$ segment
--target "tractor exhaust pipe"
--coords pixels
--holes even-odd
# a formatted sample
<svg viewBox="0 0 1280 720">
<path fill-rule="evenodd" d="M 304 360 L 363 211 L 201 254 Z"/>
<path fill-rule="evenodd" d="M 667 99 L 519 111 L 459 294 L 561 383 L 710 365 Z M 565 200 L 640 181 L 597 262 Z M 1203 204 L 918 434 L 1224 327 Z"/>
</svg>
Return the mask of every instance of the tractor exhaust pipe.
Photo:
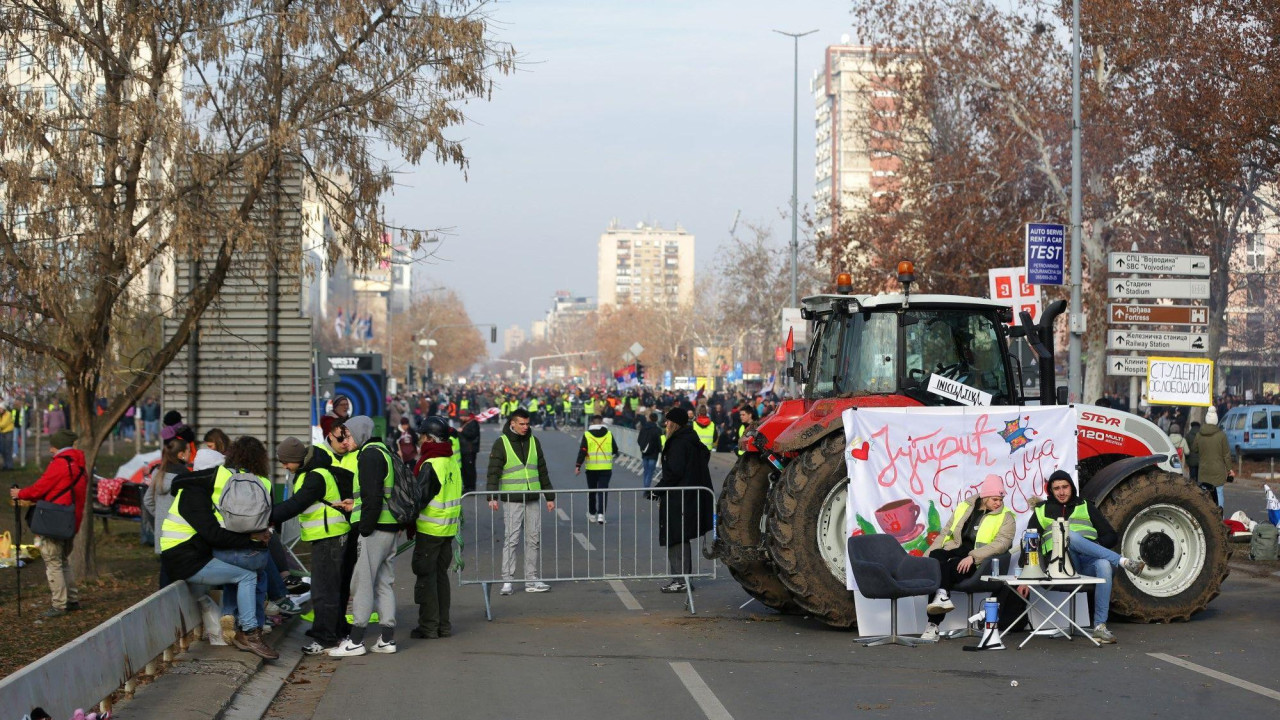
<svg viewBox="0 0 1280 720">
<path fill-rule="evenodd" d="M 1042 405 L 1052 405 L 1057 403 L 1056 390 L 1054 336 L 1053 328 L 1055 320 L 1065 311 L 1067 304 L 1065 300 L 1057 300 L 1049 305 L 1042 314 L 1039 323 L 1035 323 L 1028 312 L 1020 311 L 1019 318 L 1029 344 L 1038 361 L 1040 388 L 1040 401 Z"/>
</svg>

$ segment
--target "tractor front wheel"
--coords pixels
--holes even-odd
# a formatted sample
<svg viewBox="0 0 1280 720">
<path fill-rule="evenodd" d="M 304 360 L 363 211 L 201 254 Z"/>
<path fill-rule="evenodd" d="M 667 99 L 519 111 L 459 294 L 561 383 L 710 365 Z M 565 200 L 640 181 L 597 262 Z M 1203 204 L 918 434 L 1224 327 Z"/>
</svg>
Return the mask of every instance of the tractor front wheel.
<svg viewBox="0 0 1280 720">
<path fill-rule="evenodd" d="M 766 606 L 785 613 L 796 613 L 800 611 L 787 587 L 780 581 L 774 568 L 765 555 L 762 540 L 765 508 L 773 466 L 755 453 L 741 455 L 726 477 L 717 504 L 717 537 L 714 553 L 728 568 L 731 575 L 748 594 Z"/>
</svg>

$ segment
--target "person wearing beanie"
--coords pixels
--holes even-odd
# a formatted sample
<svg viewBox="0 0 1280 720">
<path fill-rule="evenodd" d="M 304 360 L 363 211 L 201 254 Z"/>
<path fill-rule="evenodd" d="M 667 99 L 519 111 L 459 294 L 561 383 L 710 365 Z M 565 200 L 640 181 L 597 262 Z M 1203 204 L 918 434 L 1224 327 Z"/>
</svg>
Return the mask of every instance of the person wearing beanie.
<svg viewBox="0 0 1280 720">
<path fill-rule="evenodd" d="M 1210 407 L 1205 416 L 1205 422 L 1196 434 L 1192 451 L 1196 456 L 1198 463 L 1197 479 L 1201 486 L 1215 501 L 1221 510 L 1224 506 L 1224 484 L 1234 480 L 1234 473 L 1231 468 L 1229 444 L 1225 434 L 1218 424 L 1219 418 L 1215 408 Z"/>
<path fill-rule="evenodd" d="M 487 491 L 504 493 L 488 501 L 490 511 L 497 511 L 501 503 L 503 514 L 504 539 L 501 571 L 503 580 L 501 595 L 512 595 L 516 566 L 516 551 L 523 538 L 525 592 L 537 593 L 550 591 L 550 586 L 540 580 L 539 560 L 541 536 L 540 500 L 545 500 L 547 512 L 555 511 L 555 499 L 542 444 L 531 432 L 531 417 L 526 409 L 513 409 L 501 436 L 492 444 L 487 471 Z"/>
<path fill-rule="evenodd" d="M 448 571 L 453 557 L 453 540 L 460 528 L 463 494 L 461 473 L 453 461 L 453 449 L 449 439 L 450 429 L 446 419 L 433 416 L 423 426 L 423 439 L 419 453 L 420 458 L 414 476 L 426 479 L 426 503 L 414 523 L 415 543 L 411 567 L 415 577 L 414 600 L 419 606 L 417 626 L 410 633 L 412 638 L 435 639 L 451 637 L 452 631 L 450 617 L 451 593 Z"/>
<path fill-rule="evenodd" d="M 658 541 L 660 546 L 666 547 L 672 580 L 661 589 L 666 594 L 689 591 L 687 576 L 694 571 L 691 541 L 712 530 L 714 497 L 700 488 L 712 489 L 708 465 L 711 453 L 688 423 L 688 412 L 680 407 L 667 412 L 665 425 L 666 441 L 661 452 L 662 475 L 652 490 L 658 501 Z M 666 488 L 691 488 L 674 491 Z"/>
<path fill-rule="evenodd" d="M 930 641 L 939 640 L 939 626 L 946 614 L 955 607 L 948 594 L 957 584 L 973 575 L 985 561 L 1009 551 L 1012 546 L 1016 529 L 1016 516 L 1004 503 L 1005 489 L 1003 478 L 991 473 L 957 507 L 943 529 L 929 546 L 926 555 L 939 563 L 941 571 L 941 585 L 927 607 L 928 624 L 921 638 Z"/>
<path fill-rule="evenodd" d="M 1074 480 L 1068 472 L 1060 469 L 1051 474 L 1046 482 L 1048 498 L 1032 498 L 1034 511 L 1028 522 L 1028 528 L 1038 530 L 1041 535 L 1041 555 L 1046 558 L 1052 547 L 1052 540 L 1046 534 L 1057 519 L 1067 519 L 1070 529 L 1069 533 L 1068 554 L 1077 573 L 1104 579 L 1104 583 L 1095 587 L 1092 638 L 1101 644 L 1116 643 L 1116 638 L 1107 627 L 1114 570 L 1120 567 L 1137 577 L 1145 568 L 1143 561 L 1126 558 L 1112 550 L 1119 541 L 1119 536 L 1093 503 L 1077 494 Z"/>
<path fill-rule="evenodd" d="M 274 525 L 298 516 L 301 527 L 301 540 L 311 544 L 311 599 L 313 611 L 312 627 L 305 633 L 313 640 L 301 649 L 305 655 L 318 655 L 336 648 L 344 636 L 343 617 L 345 606 L 342 589 L 343 566 L 350 529 L 349 515 L 354 505 L 351 482 L 339 483 L 334 470 L 324 464 L 309 462 L 309 456 L 328 457 L 325 453 L 307 447 L 296 437 L 287 437 L 276 446 L 276 459 L 286 471 L 293 475 L 293 495 L 273 507 L 271 521 Z"/>
<path fill-rule="evenodd" d="M 30 486 L 21 490 L 15 487 L 10 490 L 11 498 L 32 505 L 40 501 L 47 501 L 59 505 L 74 505 L 74 527 L 77 534 L 82 522 L 89 482 L 84 453 L 73 446 L 78 437 L 76 433 L 66 428 L 54 432 L 49 441 L 50 462 L 38 480 Z M 55 538 L 36 534 L 35 541 L 45 566 L 52 599 L 51 608 L 42 615 L 47 618 L 55 618 L 80 609 L 79 594 L 69 560 L 75 538 Z M 28 513 L 27 522 L 32 522 Z"/>
<path fill-rule="evenodd" d="M 1181 431 L 1182 429 L 1180 423 L 1174 422 L 1170 424 L 1169 435 L 1169 439 L 1178 454 L 1178 458 L 1185 468 L 1189 451 L 1189 446 Z"/>
<path fill-rule="evenodd" d="M 177 410 L 170 410 L 164 414 L 162 421 L 163 426 L 167 427 L 179 425 L 183 423 L 183 416 Z"/>
</svg>

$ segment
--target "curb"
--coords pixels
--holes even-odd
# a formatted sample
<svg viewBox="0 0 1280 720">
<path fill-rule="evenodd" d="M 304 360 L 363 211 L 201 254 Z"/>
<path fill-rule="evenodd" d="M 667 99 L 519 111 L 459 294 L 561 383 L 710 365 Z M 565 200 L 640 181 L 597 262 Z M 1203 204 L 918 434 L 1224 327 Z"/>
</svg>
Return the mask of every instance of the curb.
<svg viewBox="0 0 1280 720">
<path fill-rule="evenodd" d="M 297 667 L 303 657 L 301 647 L 306 643 L 305 624 L 295 620 L 290 623 L 288 633 L 281 633 L 282 639 L 271 646 L 280 653 L 280 657 L 271 663 L 259 662 L 259 669 L 238 690 L 221 716 L 225 720 L 259 720 L 263 717 L 291 674 Z"/>
</svg>

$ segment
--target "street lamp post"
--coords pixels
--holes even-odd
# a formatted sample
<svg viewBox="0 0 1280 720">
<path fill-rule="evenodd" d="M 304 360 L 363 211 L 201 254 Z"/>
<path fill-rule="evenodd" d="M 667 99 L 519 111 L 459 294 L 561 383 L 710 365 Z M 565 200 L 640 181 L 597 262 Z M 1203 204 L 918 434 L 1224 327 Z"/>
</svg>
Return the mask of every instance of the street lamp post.
<svg viewBox="0 0 1280 720">
<path fill-rule="evenodd" d="M 792 33 L 774 29 L 773 32 L 793 38 L 794 50 L 793 123 L 793 178 L 791 200 L 791 254 L 790 301 L 789 308 L 798 306 L 797 289 L 798 265 L 798 40 L 802 37 L 818 32 L 817 29 L 801 33 Z"/>
<path fill-rule="evenodd" d="M 1072 59 L 1071 63 L 1072 83 L 1071 174 L 1070 222 L 1071 228 L 1070 293 L 1068 362 L 1068 388 L 1069 402 L 1082 402 L 1083 375 L 1081 363 L 1082 349 L 1082 338 L 1085 328 L 1082 310 L 1081 286 L 1082 278 L 1081 244 L 1082 226 L 1081 169 L 1081 102 L 1080 93 L 1081 75 L 1080 14 L 1079 0 L 1072 0 Z"/>
<path fill-rule="evenodd" d="M 431 343 L 434 333 L 443 329 L 467 327 L 487 327 L 491 329 L 491 342 L 496 340 L 496 324 L 480 323 L 461 323 L 459 324 L 447 324 L 424 328 L 425 334 L 425 338 L 419 341 L 419 345 L 424 345 L 427 349 L 424 354 L 425 364 L 424 379 L 430 369 L 430 363 Z"/>
</svg>

